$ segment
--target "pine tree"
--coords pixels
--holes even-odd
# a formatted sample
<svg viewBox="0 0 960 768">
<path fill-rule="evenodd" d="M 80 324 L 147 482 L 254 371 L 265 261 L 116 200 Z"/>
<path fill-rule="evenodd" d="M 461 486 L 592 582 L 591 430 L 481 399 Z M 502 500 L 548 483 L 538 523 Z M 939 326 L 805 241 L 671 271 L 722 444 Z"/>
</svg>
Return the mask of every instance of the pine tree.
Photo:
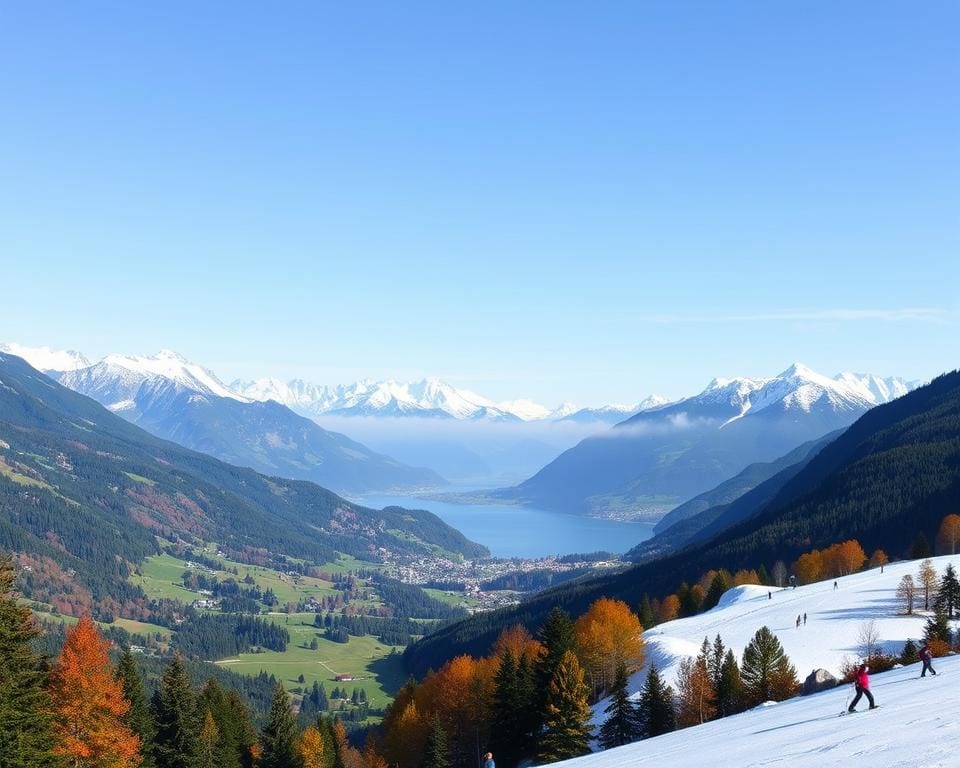
<svg viewBox="0 0 960 768">
<path fill-rule="evenodd" d="M 741 676 L 747 706 L 754 706 L 768 700 L 781 701 L 794 695 L 799 687 L 796 672 L 775 635 L 765 626 L 759 629 L 744 651 Z"/>
<path fill-rule="evenodd" d="M 645 630 L 653 627 L 656 623 L 656 617 L 650 600 L 648 594 L 644 593 L 641 602 L 639 612 L 639 617 L 641 624 Z"/>
<path fill-rule="evenodd" d="M 949 644 L 951 637 L 951 633 L 946 615 L 943 611 L 936 610 L 933 616 L 928 619 L 925 625 L 924 632 L 924 639 L 929 643 L 933 641 L 937 641 Z"/>
<path fill-rule="evenodd" d="M 764 564 L 761 564 L 757 572 L 759 580 L 761 585 L 770 586 L 772 583 L 771 577 Z"/>
<path fill-rule="evenodd" d="M 559 607 L 554 607 L 548 615 L 537 635 L 544 648 L 536 662 L 534 671 L 536 688 L 536 699 L 534 709 L 537 716 L 537 722 L 533 731 L 538 735 L 542 732 L 543 724 L 550 684 L 565 653 L 574 649 L 574 625 L 569 615 Z M 501 764 L 506 764 L 501 759 Z"/>
<path fill-rule="evenodd" d="M 568 650 L 564 654 L 550 684 L 544 720 L 545 730 L 539 744 L 539 758 L 545 762 L 553 762 L 588 754 L 591 729 L 589 722 L 591 713 L 588 701 L 589 690 L 584 681 L 584 674 L 575 654 Z"/>
<path fill-rule="evenodd" d="M 621 664 L 618 668 L 610 696 L 610 703 L 605 710 L 607 717 L 599 731 L 599 743 L 603 749 L 608 749 L 637 741 L 642 737 L 642 726 L 637 708 L 631 701 L 627 690 L 628 678 L 625 666 Z"/>
<path fill-rule="evenodd" d="M 262 768 L 297 768 L 297 746 L 299 739 L 299 733 L 295 717 L 291 709 L 289 697 L 282 685 L 278 684 L 275 690 L 267 723 L 262 731 L 260 740 Z"/>
<path fill-rule="evenodd" d="M 109 642 L 104 639 L 88 615 L 67 633 L 66 640 L 51 677 L 50 687 L 54 710 L 55 753 L 61 755 L 71 766 L 95 768 L 133 768 L 140 764 L 140 739 L 125 723 L 131 705 L 124 696 L 123 683 L 116 678 L 108 656 Z"/>
<path fill-rule="evenodd" d="M 919 662 L 918 648 L 912 639 L 908 639 L 905 643 L 899 659 L 901 664 L 905 666 Z"/>
<path fill-rule="evenodd" d="M 197 711 L 196 702 L 182 657 L 176 655 L 164 671 L 151 701 L 151 706 L 156 732 L 154 739 L 154 760 L 157 768 L 198 768 L 200 751 L 199 735 L 200 725 L 197 721 Z"/>
<path fill-rule="evenodd" d="M 713 644 L 707 656 L 707 667 L 713 689 L 716 692 L 719 688 L 726 649 L 719 634 L 717 634 Z"/>
<path fill-rule="evenodd" d="M 946 614 L 948 619 L 954 618 L 954 614 L 960 606 L 960 583 L 952 564 L 947 564 L 944 574 L 941 580 L 936 598 L 936 604 L 938 609 Z"/>
<path fill-rule="evenodd" d="M 641 693 L 639 709 L 643 738 L 654 737 L 675 730 L 676 726 L 672 691 L 664 682 L 655 665 L 651 664 Z"/>
<path fill-rule="evenodd" d="M 739 666 L 733 652 L 730 648 L 725 654 L 721 668 L 719 680 L 716 686 L 717 698 L 717 708 L 719 716 L 723 717 L 731 715 L 741 711 L 741 705 L 743 698 L 743 686 Z"/>
<path fill-rule="evenodd" d="M 205 768 L 219 768 L 219 752 L 220 732 L 212 713 L 208 708 L 204 715 L 200 732 L 200 767 Z"/>
<path fill-rule="evenodd" d="M 32 641 L 40 634 L 33 621 L 29 608 L 21 605 L 14 599 L 14 571 L 11 558 L 0 555 L 0 673 L 0 768 L 47 768 L 58 763 L 53 754 L 52 709 L 47 687 L 47 674 L 42 659 L 32 650 Z"/>
<path fill-rule="evenodd" d="M 420 764 L 420 768 L 451 768 L 450 756 L 447 736 L 438 715 L 434 715 L 425 745 L 423 758 Z"/>
<path fill-rule="evenodd" d="M 919 559 L 931 557 L 931 549 L 928 540 L 922 531 L 917 534 L 917 535 L 911 547 L 910 554 L 910 559 Z"/>
<path fill-rule="evenodd" d="M 124 696 L 131 705 L 126 717 L 126 724 L 140 739 L 143 762 L 141 764 L 142 768 L 154 768 L 152 751 L 154 727 L 146 695 L 142 677 L 135 659 L 129 647 L 125 647 L 119 661 L 116 675 L 118 680 L 122 682 Z"/>
<path fill-rule="evenodd" d="M 722 570 L 717 572 L 710 584 L 702 605 L 702 610 L 706 611 L 716 606 L 725 592 L 731 588 L 731 584 L 725 571 Z"/>
</svg>

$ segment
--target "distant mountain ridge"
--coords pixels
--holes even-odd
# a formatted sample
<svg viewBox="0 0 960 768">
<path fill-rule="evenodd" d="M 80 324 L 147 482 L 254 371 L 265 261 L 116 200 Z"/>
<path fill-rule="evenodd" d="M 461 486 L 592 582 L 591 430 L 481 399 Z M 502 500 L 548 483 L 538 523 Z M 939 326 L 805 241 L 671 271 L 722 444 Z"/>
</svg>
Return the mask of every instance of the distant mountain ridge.
<svg viewBox="0 0 960 768">
<path fill-rule="evenodd" d="M 641 411 L 603 433 L 585 439 L 518 486 L 495 492 L 492 497 L 565 512 L 656 519 L 684 501 L 732 477 L 751 463 L 772 461 L 807 441 L 815 440 L 832 431 L 846 427 L 871 408 L 907 393 L 917 385 L 894 377 L 845 373 L 829 378 L 797 363 L 775 377 L 715 379 L 698 395 Z"/>
<path fill-rule="evenodd" d="M 273 475 L 314 482 L 342 493 L 361 493 L 376 490 L 413 489 L 443 486 L 447 481 L 430 469 L 409 466 L 338 433 L 329 431 L 279 403 L 255 401 L 228 388 L 211 371 L 168 349 L 151 356 L 110 355 L 95 364 L 61 372 L 49 371 L 60 383 L 99 402 L 113 412 L 163 438 L 228 462 Z"/>
</svg>

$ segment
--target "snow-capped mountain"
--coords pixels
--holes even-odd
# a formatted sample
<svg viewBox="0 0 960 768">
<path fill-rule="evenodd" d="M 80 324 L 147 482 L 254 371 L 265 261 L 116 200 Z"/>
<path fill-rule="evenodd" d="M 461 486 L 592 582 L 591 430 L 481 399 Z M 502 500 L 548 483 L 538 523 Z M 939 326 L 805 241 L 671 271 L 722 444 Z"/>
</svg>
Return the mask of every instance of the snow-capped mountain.
<svg viewBox="0 0 960 768">
<path fill-rule="evenodd" d="M 640 410 L 608 431 L 581 441 L 517 487 L 496 492 L 497 497 L 561 511 L 657 520 L 674 507 L 736 475 L 751 463 L 774 461 L 800 445 L 846 427 L 866 411 L 916 387 L 918 383 L 866 374 L 843 373 L 831 378 L 798 363 L 774 377 L 715 379 L 698 395 Z"/>
<path fill-rule="evenodd" d="M 6 343 L 0 342 L 0 352 L 5 352 L 24 359 L 33 367 L 43 372 L 52 371 L 69 371 L 88 367 L 90 363 L 88 359 L 80 353 L 72 350 L 54 350 L 46 346 L 36 347 L 30 347 L 14 343 Z"/>
<path fill-rule="evenodd" d="M 231 390 L 210 371 L 171 350 L 162 350 L 155 355 L 141 356 L 109 355 L 94 365 L 65 371 L 58 376 L 59 381 L 70 388 L 95 399 L 114 411 L 121 412 L 135 407 L 138 396 L 142 396 L 143 390 L 159 391 L 187 391 L 198 394 L 231 399 L 248 403 L 254 401 Z"/>
<path fill-rule="evenodd" d="M 638 413 L 660 407 L 671 402 L 668 398 L 655 394 L 649 396 L 642 401 L 634 405 L 609 405 L 596 408 L 584 408 L 575 410 L 561 417 L 563 420 L 574 421 L 585 423 L 596 422 L 615 424 L 625 420 Z"/>
</svg>

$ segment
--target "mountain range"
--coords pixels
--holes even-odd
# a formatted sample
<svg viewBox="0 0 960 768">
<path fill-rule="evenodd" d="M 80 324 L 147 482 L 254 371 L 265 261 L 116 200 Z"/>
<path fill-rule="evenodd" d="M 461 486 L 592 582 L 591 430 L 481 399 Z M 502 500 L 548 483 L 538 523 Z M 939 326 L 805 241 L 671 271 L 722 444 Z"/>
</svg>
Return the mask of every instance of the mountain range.
<svg viewBox="0 0 960 768">
<path fill-rule="evenodd" d="M 693 584 L 710 569 L 771 568 L 775 560 L 792 561 L 803 553 L 855 537 L 868 554 L 881 547 L 893 560 L 905 556 L 920 533 L 933 542 L 943 516 L 957 512 L 960 496 L 960 371 L 954 371 L 891 401 L 868 410 L 840 434 L 820 446 L 810 445 L 796 464 L 782 469 L 763 483 L 730 504 L 740 508 L 701 541 L 689 542 L 679 551 L 643 563 L 613 575 L 597 577 L 547 590 L 513 608 L 460 621 L 411 646 L 405 655 L 411 672 L 419 673 L 461 653 L 479 653 L 488 648 L 501 630 L 519 621 L 535 632 L 549 611 L 557 605 L 579 616 L 599 596 L 623 600 L 633 607 L 640 604 L 644 594 L 661 599 L 684 583 Z M 686 522 L 680 520 L 663 534 Z"/>
<path fill-rule="evenodd" d="M 771 462 L 804 443 L 846 427 L 871 408 L 905 394 L 917 385 L 898 378 L 885 378 L 869 374 L 842 373 L 832 378 L 796 363 L 778 375 L 766 378 L 713 379 L 700 394 L 639 412 L 605 432 L 584 439 L 521 484 L 489 494 L 493 498 L 564 512 L 639 519 L 658 519 L 679 504 L 725 481 L 754 462 Z"/>
<path fill-rule="evenodd" d="M 145 609 L 144 595 L 128 581 L 133 569 L 145 556 L 159 552 L 158 536 L 168 542 L 212 541 L 232 556 L 247 562 L 283 562 L 287 557 L 318 564 L 332 562 L 340 552 L 377 563 L 388 553 L 425 555 L 442 551 L 473 557 L 486 555 L 485 548 L 472 542 L 429 512 L 389 507 L 378 511 L 354 504 L 313 483 L 265 476 L 249 469 L 234 466 L 154 436 L 32 368 L 21 358 L 0 352 L 0 550 L 13 552 L 39 576 L 35 587 L 85 610 Z"/>
</svg>

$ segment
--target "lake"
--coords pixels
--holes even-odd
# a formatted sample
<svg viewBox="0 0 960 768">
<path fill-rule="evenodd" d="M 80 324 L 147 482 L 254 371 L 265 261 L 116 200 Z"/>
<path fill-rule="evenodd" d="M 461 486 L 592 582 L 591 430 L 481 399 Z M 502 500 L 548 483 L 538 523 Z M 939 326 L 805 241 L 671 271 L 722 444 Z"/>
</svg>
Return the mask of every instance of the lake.
<svg viewBox="0 0 960 768">
<path fill-rule="evenodd" d="M 626 522 L 590 518 L 510 505 L 484 504 L 457 504 L 409 496 L 391 496 L 371 495 L 355 499 L 358 503 L 378 509 L 393 505 L 414 509 L 424 509 L 430 511 L 474 541 L 487 546 L 493 555 L 499 557 L 537 557 L 598 551 L 622 553 L 652 536 L 653 523 Z"/>
</svg>

